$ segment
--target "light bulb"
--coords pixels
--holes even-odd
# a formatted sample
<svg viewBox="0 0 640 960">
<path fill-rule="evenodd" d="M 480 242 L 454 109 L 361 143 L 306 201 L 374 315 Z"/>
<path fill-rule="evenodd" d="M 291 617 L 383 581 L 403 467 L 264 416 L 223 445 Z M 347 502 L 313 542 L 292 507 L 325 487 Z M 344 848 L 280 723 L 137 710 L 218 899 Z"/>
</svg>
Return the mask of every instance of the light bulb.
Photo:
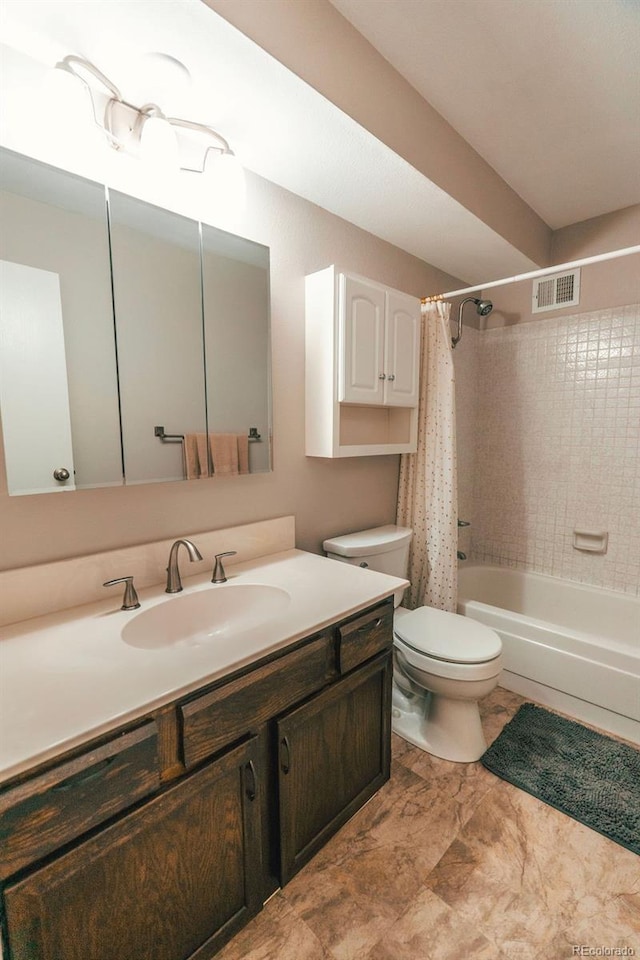
<svg viewBox="0 0 640 960">
<path fill-rule="evenodd" d="M 142 160 L 158 167 L 173 169 L 178 168 L 178 144 L 176 134 L 169 122 L 163 118 L 151 116 L 145 119 L 140 136 L 139 155 Z"/>
<path fill-rule="evenodd" d="M 219 153 L 213 158 L 207 157 L 206 172 L 214 202 L 226 211 L 234 213 L 242 211 L 245 203 L 245 182 L 244 169 L 232 152 Z"/>
</svg>

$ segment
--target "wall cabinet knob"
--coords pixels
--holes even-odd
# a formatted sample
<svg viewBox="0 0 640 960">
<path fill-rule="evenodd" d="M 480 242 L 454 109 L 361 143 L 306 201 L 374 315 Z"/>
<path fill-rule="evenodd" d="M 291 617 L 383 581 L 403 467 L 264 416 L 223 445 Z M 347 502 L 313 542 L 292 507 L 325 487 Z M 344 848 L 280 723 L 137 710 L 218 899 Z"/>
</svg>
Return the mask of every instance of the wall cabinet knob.
<svg viewBox="0 0 640 960">
<path fill-rule="evenodd" d="M 63 482 L 70 478 L 70 471 L 66 468 L 62 467 L 54 469 L 53 476 L 56 481 Z"/>
<path fill-rule="evenodd" d="M 379 374 L 379 380 L 384 380 L 386 379 L 386 375 L 384 373 L 380 373 L 382 374 Z"/>
</svg>

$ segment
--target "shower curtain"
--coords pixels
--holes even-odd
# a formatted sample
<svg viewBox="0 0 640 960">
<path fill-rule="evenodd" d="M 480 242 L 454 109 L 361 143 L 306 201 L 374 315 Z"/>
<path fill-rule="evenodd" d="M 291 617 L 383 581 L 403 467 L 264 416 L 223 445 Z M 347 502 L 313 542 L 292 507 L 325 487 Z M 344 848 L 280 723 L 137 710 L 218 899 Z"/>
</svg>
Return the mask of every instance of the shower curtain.
<svg viewBox="0 0 640 960">
<path fill-rule="evenodd" d="M 409 576 L 412 586 L 405 596 L 405 604 L 412 609 L 424 604 L 455 613 L 457 597 L 457 499 L 455 409 L 455 381 L 449 324 L 450 304 L 440 301 L 423 304 L 417 453 L 401 455 L 397 524 L 413 528 Z"/>
</svg>

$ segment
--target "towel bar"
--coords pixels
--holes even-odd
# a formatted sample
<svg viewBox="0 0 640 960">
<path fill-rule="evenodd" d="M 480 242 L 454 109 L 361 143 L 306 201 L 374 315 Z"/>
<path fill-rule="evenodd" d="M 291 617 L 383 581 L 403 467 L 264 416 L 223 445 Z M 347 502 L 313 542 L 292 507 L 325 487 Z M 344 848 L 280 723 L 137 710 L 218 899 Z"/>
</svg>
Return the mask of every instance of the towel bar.
<svg viewBox="0 0 640 960">
<path fill-rule="evenodd" d="M 181 442 L 185 439 L 183 434 L 169 434 L 165 433 L 164 426 L 154 426 L 154 435 L 164 442 Z M 262 438 L 256 427 L 250 427 L 248 434 L 248 442 L 261 442 Z"/>
</svg>

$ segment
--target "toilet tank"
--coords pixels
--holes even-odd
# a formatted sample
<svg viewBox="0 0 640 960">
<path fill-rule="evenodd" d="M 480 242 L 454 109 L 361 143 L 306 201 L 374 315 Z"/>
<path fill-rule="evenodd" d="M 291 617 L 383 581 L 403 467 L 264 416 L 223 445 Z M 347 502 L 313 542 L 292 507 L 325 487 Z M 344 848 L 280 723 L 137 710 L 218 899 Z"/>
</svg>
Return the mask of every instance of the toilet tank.
<svg viewBox="0 0 640 960">
<path fill-rule="evenodd" d="M 410 528 L 393 525 L 386 525 L 325 540 L 322 546 L 329 558 L 349 563 L 401 578 L 407 578 L 409 553 L 412 532 Z M 395 597 L 395 607 L 401 602 L 403 591 L 397 591 Z"/>
</svg>

